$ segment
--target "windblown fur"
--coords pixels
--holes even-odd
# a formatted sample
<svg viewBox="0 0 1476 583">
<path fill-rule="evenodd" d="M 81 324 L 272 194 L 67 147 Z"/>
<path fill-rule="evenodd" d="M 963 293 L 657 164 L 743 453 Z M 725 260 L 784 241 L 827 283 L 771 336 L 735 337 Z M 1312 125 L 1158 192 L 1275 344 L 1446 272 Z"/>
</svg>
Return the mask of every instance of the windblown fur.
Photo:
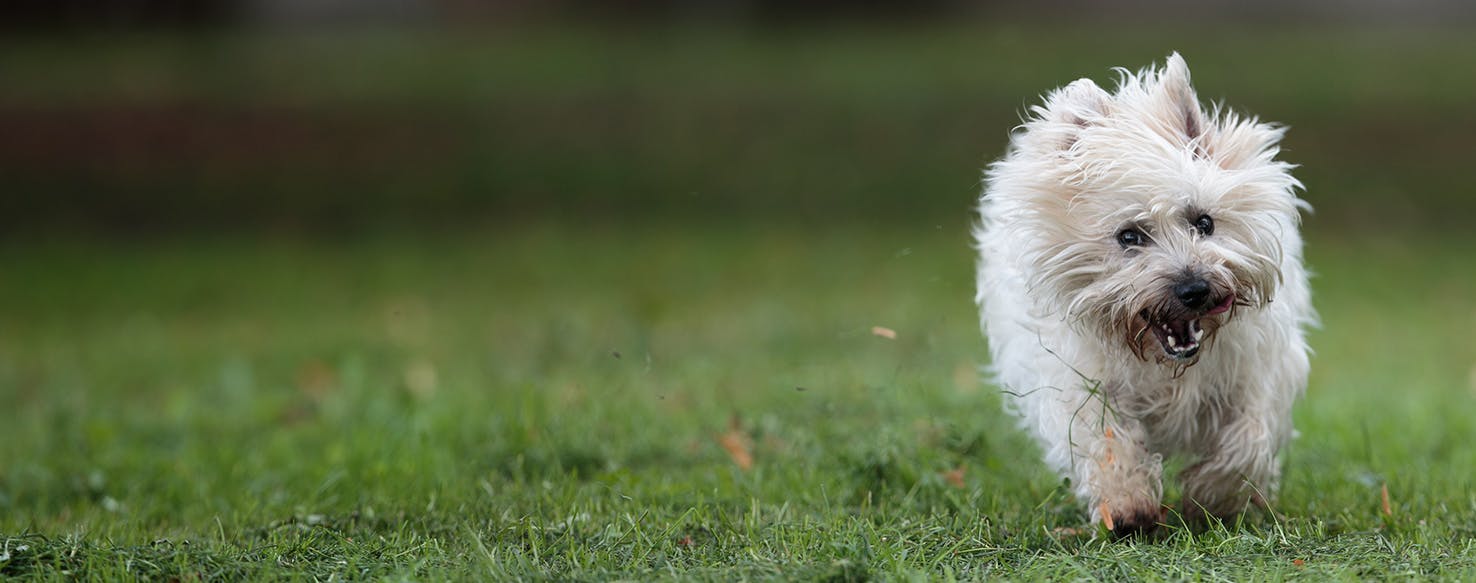
<svg viewBox="0 0 1476 583">
<path fill-rule="evenodd" d="M 980 254 L 977 295 L 997 382 L 1005 389 L 1007 403 L 1042 446 L 1047 464 L 1068 477 L 1096 520 L 1122 533 L 1150 529 L 1161 519 L 1163 457 L 1184 454 L 1192 463 L 1181 474 L 1186 515 L 1230 515 L 1273 495 L 1279 482 L 1279 449 L 1292 437 L 1291 406 L 1304 388 L 1309 364 L 1303 329 L 1314 322 L 1298 227 L 1305 203 L 1295 195 L 1301 185 L 1290 173 L 1293 166 L 1276 158 L 1283 129 L 1215 107 L 1207 112 L 1198 102 L 1185 61 L 1174 53 L 1162 69 L 1124 71 L 1113 93 L 1084 78 L 1050 93 L 1013 134 L 1008 154 L 988 168 L 975 237 Z"/>
</svg>

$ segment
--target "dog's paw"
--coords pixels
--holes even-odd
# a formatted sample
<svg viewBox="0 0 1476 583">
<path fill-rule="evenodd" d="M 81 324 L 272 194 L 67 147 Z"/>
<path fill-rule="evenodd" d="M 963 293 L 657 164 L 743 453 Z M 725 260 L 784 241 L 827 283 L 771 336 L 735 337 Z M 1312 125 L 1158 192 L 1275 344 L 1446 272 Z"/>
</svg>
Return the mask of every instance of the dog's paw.
<svg viewBox="0 0 1476 583">
<path fill-rule="evenodd" d="M 1103 525 L 1118 538 L 1151 535 L 1165 519 L 1163 506 L 1155 502 L 1141 502 L 1132 504 L 1126 504 L 1119 508 L 1114 508 L 1106 503 L 1102 504 L 1099 510 Z"/>
</svg>

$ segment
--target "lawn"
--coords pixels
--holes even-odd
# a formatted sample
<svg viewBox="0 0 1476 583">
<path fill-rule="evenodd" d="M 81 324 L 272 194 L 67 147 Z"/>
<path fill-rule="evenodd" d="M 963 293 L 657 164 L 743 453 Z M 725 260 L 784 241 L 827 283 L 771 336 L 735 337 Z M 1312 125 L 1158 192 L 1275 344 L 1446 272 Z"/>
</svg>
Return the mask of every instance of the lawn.
<svg viewBox="0 0 1476 583">
<path fill-rule="evenodd" d="M 1465 248 L 1438 241 L 1314 239 L 1310 250 L 1325 327 L 1312 337 L 1317 354 L 1311 388 L 1296 414 L 1302 435 L 1290 448 L 1280 518 L 1149 542 L 1116 542 L 1083 526 L 1083 517 L 974 373 L 984 351 L 970 303 L 970 256 L 962 218 L 945 225 L 766 227 L 648 225 L 621 229 L 536 225 L 488 236 L 397 239 L 354 244 L 210 240 L 187 246 L 156 242 L 111 247 L 75 242 L 5 249 L 8 285 L 3 290 L 3 401 L 0 571 L 9 576 L 262 578 L 631 577 L 1087 577 L 1476 576 L 1476 498 L 1468 482 L 1476 457 L 1464 443 L 1476 430 L 1470 327 L 1476 316 L 1476 282 Z"/>
<path fill-rule="evenodd" d="M 826 30 L 807 35 L 515 33 L 485 38 L 177 39 L 6 40 L 0 68 L 25 80 L 0 99 L 0 118 L 36 133 L 1 133 L 0 268 L 0 577 L 27 579 L 636 579 L 1476 579 L 1476 415 L 1476 249 L 1464 151 L 1476 85 L 1448 73 L 1476 63 L 1476 49 L 1457 31 L 1269 31 L 1253 38 L 1222 32 L 1059 36 L 1008 26 L 977 32 Z M 1288 154 L 1309 186 L 1308 252 L 1323 326 L 1310 337 L 1316 353 L 1275 516 L 1145 540 L 1115 541 L 1091 526 L 977 373 L 986 356 L 973 305 L 969 209 L 984 160 L 998 154 L 1021 103 L 1077 74 L 1108 80 L 1107 66 L 1159 59 L 1173 46 L 1188 54 L 1203 92 L 1292 124 Z M 1031 55 L 981 67 L 970 55 Z M 115 128 L 147 128 L 153 143 Z"/>
</svg>

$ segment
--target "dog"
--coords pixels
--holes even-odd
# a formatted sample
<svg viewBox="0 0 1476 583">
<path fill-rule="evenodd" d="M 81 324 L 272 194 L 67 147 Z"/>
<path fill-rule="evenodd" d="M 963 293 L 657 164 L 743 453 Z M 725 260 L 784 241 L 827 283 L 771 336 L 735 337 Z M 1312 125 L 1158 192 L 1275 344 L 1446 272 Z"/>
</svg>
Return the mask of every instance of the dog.
<svg viewBox="0 0 1476 583">
<path fill-rule="evenodd" d="M 1226 518 L 1271 502 L 1280 481 L 1280 450 L 1293 436 L 1291 405 L 1305 389 L 1310 363 L 1304 330 L 1316 324 L 1299 230 L 1302 212 L 1311 207 L 1296 195 L 1304 187 L 1291 173 L 1295 166 L 1277 158 L 1284 128 L 1198 101 L 1185 60 L 1173 52 L 1162 68 L 1117 69 L 1120 79 L 1112 93 L 1083 78 L 1049 93 L 1013 132 L 1007 154 L 987 167 L 974 237 L 979 256 L 976 299 L 992 359 L 990 372 L 1005 394 L 1005 404 L 1040 444 L 1046 463 L 1064 476 L 1096 522 L 1120 536 L 1151 531 L 1168 517 L 1161 485 L 1165 455 L 1189 458 L 1180 475 L 1184 519 Z"/>
</svg>

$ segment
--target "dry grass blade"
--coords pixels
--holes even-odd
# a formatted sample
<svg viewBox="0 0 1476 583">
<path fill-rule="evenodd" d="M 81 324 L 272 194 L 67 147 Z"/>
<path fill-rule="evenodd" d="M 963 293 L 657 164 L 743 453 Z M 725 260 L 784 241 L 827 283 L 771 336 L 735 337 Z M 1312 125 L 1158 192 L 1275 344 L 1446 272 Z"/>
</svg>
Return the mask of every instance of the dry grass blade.
<svg viewBox="0 0 1476 583">
<path fill-rule="evenodd" d="M 940 473 L 945 481 L 952 487 L 961 489 L 965 487 L 965 479 L 964 481 L 965 470 L 964 466 L 959 466 L 953 469 Z"/>
<path fill-rule="evenodd" d="M 894 340 L 896 339 L 897 333 L 892 329 L 880 326 L 873 326 L 871 329 L 871 333 L 876 336 Z"/>
<path fill-rule="evenodd" d="M 753 460 L 748 437 L 741 431 L 739 417 L 735 415 L 730 418 L 728 430 L 719 437 L 718 441 L 721 446 L 740 470 L 747 471 L 752 468 Z"/>
</svg>

